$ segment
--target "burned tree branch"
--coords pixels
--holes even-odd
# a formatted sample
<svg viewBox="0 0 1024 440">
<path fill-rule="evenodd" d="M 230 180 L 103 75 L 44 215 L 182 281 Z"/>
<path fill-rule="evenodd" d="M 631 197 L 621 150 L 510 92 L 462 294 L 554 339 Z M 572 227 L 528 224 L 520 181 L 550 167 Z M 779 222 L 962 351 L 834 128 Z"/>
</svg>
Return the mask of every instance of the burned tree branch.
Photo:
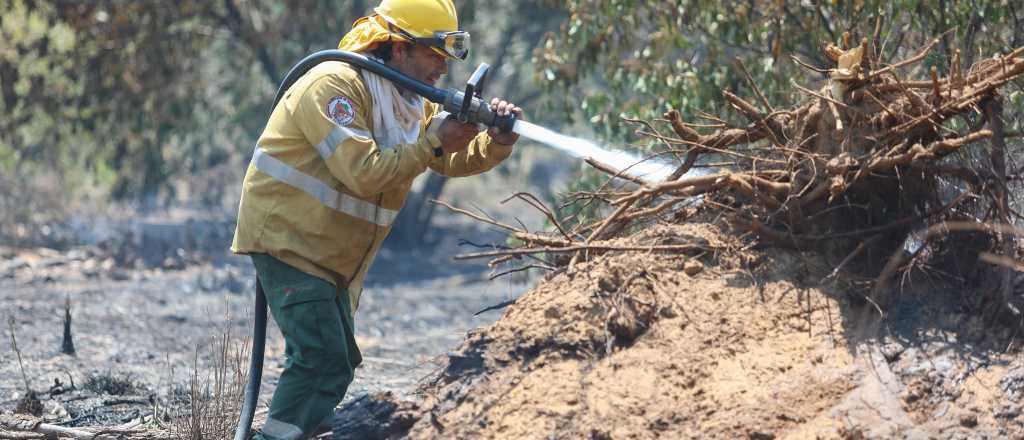
<svg viewBox="0 0 1024 440">
<path fill-rule="evenodd" d="M 949 77 L 941 77 L 937 70 L 924 70 L 924 78 L 905 78 L 903 72 L 922 72 L 918 67 L 939 42 L 936 38 L 907 58 L 884 66 L 870 46 L 870 38 L 823 46 L 824 58 L 836 64 L 824 69 L 796 62 L 829 77 L 827 85 L 810 87 L 791 81 L 799 100 L 788 107 L 773 106 L 741 62 L 736 64 L 756 97 L 756 105 L 724 89 L 721 98 L 747 120 L 740 127 L 718 116 L 696 111 L 695 116 L 713 124 L 688 124 L 678 110 L 663 114 L 674 134 L 663 136 L 648 121 L 628 120 L 648 127 L 635 132 L 670 146 L 667 152 L 682 155 L 681 162 L 665 181 L 654 183 L 632 180 L 640 187 L 625 191 L 579 192 L 573 202 L 592 208 L 599 204 L 612 208 L 608 214 L 580 222 L 570 234 L 558 227 L 563 239 L 502 226 L 523 243 L 523 247 L 465 255 L 460 258 L 511 257 L 543 253 L 564 255 L 551 261 L 555 268 L 613 250 L 666 250 L 671 248 L 611 246 L 610 241 L 658 222 L 679 222 L 705 210 L 714 223 L 724 218 L 747 237 L 757 235 L 760 244 L 809 250 L 832 247 L 841 252 L 840 266 L 822 281 L 839 276 L 840 270 L 868 254 L 893 255 L 881 271 L 860 278 L 876 280 L 867 297 L 882 310 L 888 305 L 890 279 L 916 259 L 940 258 L 935 252 L 904 252 L 898 239 L 913 230 L 926 231 L 925 246 L 940 223 L 946 232 L 959 221 L 995 218 L 999 224 L 985 226 L 999 247 L 972 249 L 972 256 L 985 252 L 1013 260 L 1018 256 L 1008 229 L 1013 211 L 1008 209 L 1009 185 L 1020 178 L 1007 176 L 1005 139 L 1011 135 L 1002 127 L 998 93 L 1010 81 L 1024 76 L 1024 47 L 964 68 L 956 55 L 951 61 Z M 704 176 L 691 173 L 700 158 L 728 156 L 735 161 Z M 992 144 L 985 163 L 979 163 L 977 147 L 987 140 Z M 592 166 L 614 177 L 623 177 L 619 171 L 591 161 Z M 968 130 L 949 121 L 967 119 Z M 866 245 L 855 240 L 864 236 L 872 237 Z"/>
</svg>

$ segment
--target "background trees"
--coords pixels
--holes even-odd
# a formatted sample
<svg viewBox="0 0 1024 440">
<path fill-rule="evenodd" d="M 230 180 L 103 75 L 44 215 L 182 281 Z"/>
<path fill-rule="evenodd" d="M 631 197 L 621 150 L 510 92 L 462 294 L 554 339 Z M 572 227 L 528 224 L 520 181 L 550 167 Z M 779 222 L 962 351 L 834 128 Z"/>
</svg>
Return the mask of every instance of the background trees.
<svg viewBox="0 0 1024 440">
<path fill-rule="evenodd" d="M 38 222 L 41 214 L 60 211 L 84 195 L 136 202 L 145 207 L 170 203 L 195 203 L 231 212 L 237 199 L 238 184 L 280 78 L 295 61 L 315 50 L 333 48 L 354 19 L 367 13 L 377 2 L 364 0 L 231 0 L 166 2 L 151 0 L 0 0 L 0 204 L 6 225 Z M 725 115 L 720 90 L 727 89 L 749 96 L 753 93 L 736 61 L 740 61 L 772 105 L 792 97 L 790 82 L 825 77 L 798 65 L 793 56 L 812 66 L 826 66 L 819 47 L 849 32 L 855 41 L 867 36 L 884 59 L 895 59 L 939 36 L 940 48 L 924 63 L 943 72 L 958 49 L 965 64 L 1024 43 L 1024 10 L 1010 0 L 877 1 L 826 2 L 742 0 L 713 1 L 537 0 L 510 2 L 483 0 L 458 2 L 463 27 L 474 34 L 470 61 L 455 64 L 443 87 L 459 87 L 478 62 L 489 62 L 498 69 L 487 94 L 506 96 L 528 109 L 530 118 L 555 127 L 572 124 L 616 142 L 629 142 L 633 126 L 624 125 L 621 115 L 653 119 L 669 108 L 679 109 L 691 121 L 702 111 Z M 422 237 L 432 209 L 424 200 L 440 195 L 446 180 L 431 175 L 408 202 L 397 236 Z M 1008 129 L 1017 130 L 1020 105 L 1007 105 Z M 1009 95 L 1010 104 L 1020 104 L 1019 84 Z M 9 226 L 0 226 L 0 236 L 10 235 Z"/>
<path fill-rule="evenodd" d="M 1008 0 L 877 1 L 871 0 L 819 2 L 799 1 L 730 0 L 722 1 L 688 0 L 653 2 L 623 0 L 569 0 L 564 3 L 570 14 L 557 33 L 549 34 L 537 55 L 540 85 L 568 115 L 582 115 L 590 122 L 603 126 L 607 135 L 625 135 L 620 114 L 644 118 L 656 117 L 669 108 L 679 109 L 689 121 L 702 109 L 718 115 L 725 105 L 719 93 L 722 89 L 752 93 L 736 60 L 740 60 L 773 105 L 795 92 L 789 82 L 825 77 L 798 65 L 794 56 L 811 65 L 823 67 L 828 65 L 820 48 L 827 42 L 838 42 L 847 31 L 855 43 L 866 37 L 883 60 L 891 60 L 917 50 L 938 36 L 941 48 L 924 64 L 945 73 L 955 50 L 961 50 L 964 65 L 1020 45 L 1024 36 L 1024 9 Z"/>
<path fill-rule="evenodd" d="M 84 193 L 151 206 L 187 202 L 232 210 L 237 200 L 235 193 L 254 143 L 265 121 L 277 84 L 295 62 L 313 51 L 333 48 L 355 20 L 378 3 L 361 0 L 330 1 L 260 0 L 176 1 L 101 0 L 86 2 L 68 0 L 0 0 L 0 157 L 0 202 L 8 224 L 37 222 L 42 213 L 53 213 Z M 531 86 L 530 51 L 546 30 L 555 27 L 561 16 L 534 2 L 459 2 L 463 27 L 474 33 L 474 49 L 470 61 L 454 66 L 445 86 L 458 86 L 479 62 L 486 61 L 498 68 L 489 90 L 526 103 L 540 95 Z M 414 197 L 407 215 L 421 221 L 429 219 L 425 197 Z M 422 187 L 434 198 L 443 190 L 444 181 L 436 177 Z"/>
<path fill-rule="evenodd" d="M 800 64 L 823 68 L 835 66 L 820 50 L 827 42 L 839 43 L 847 33 L 853 45 L 866 38 L 878 59 L 891 62 L 908 57 L 938 37 L 938 46 L 908 77 L 926 78 L 932 66 L 945 76 L 958 50 L 964 67 L 1024 44 L 1024 9 L 1008 0 L 879 1 L 871 0 L 844 1 L 684 0 L 649 2 L 626 0 L 566 0 L 567 18 L 556 32 L 550 32 L 536 52 L 537 86 L 542 89 L 549 109 L 571 121 L 591 125 L 599 136 L 618 144 L 637 143 L 633 130 L 639 127 L 625 118 L 658 121 L 666 110 L 678 109 L 685 121 L 707 125 L 696 129 L 708 132 L 723 123 L 745 124 L 746 119 L 721 98 L 725 89 L 763 106 L 759 93 L 770 106 L 800 101 L 792 82 L 822 85 L 828 76 Z M 1019 131 L 1024 98 L 1019 80 L 1006 89 L 1005 125 Z M 571 185 L 570 191 L 590 190 L 604 182 L 604 175 L 584 172 Z M 1008 149 L 1011 176 L 1019 175 L 1019 140 L 1011 140 Z M 662 143 L 648 138 L 636 146 L 642 149 L 661 148 Z M 570 205 L 561 215 L 574 216 L 580 208 Z M 665 135 L 673 132 L 667 125 L 657 125 Z M 974 112 L 969 119 L 977 121 L 984 117 Z M 971 160 L 987 160 L 983 153 Z"/>
</svg>

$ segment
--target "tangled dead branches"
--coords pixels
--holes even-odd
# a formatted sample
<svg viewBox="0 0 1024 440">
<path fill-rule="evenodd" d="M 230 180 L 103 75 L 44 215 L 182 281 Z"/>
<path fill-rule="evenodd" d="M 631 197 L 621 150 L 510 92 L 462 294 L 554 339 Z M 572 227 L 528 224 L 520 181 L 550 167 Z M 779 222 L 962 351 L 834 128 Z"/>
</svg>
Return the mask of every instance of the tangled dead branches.
<svg viewBox="0 0 1024 440">
<path fill-rule="evenodd" d="M 709 115 L 716 123 L 708 133 L 706 125 L 687 124 L 676 110 L 664 114 L 675 136 L 663 136 L 646 120 L 638 132 L 658 139 L 679 155 L 682 163 L 665 182 L 632 181 L 635 190 L 599 190 L 579 197 L 581 203 L 607 203 L 612 213 L 596 222 L 567 227 L 531 195 L 515 195 L 545 213 L 558 232 L 543 235 L 502 224 L 523 246 L 467 255 L 463 258 L 496 257 L 492 265 L 527 255 L 569 255 L 540 261 L 539 266 L 550 269 L 567 266 L 595 251 L 628 250 L 679 252 L 694 250 L 692 245 L 650 246 L 613 246 L 610 241 L 652 221 L 677 220 L 698 198 L 705 209 L 719 210 L 733 227 L 767 245 L 822 251 L 843 257 L 841 266 L 858 259 L 859 274 L 872 279 L 869 299 L 884 309 L 890 300 L 890 279 L 916 261 L 929 260 L 935 267 L 945 259 L 963 267 L 961 259 L 970 256 L 976 266 L 998 264 L 1001 269 L 981 278 L 998 280 L 996 300 L 1013 308 L 1010 271 L 1018 267 L 1012 220 L 1022 216 L 1009 205 L 1010 185 L 1017 175 L 1008 175 L 1006 138 L 1019 136 L 1004 129 L 1001 88 L 1024 73 L 1024 47 L 980 62 L 965 70 L 960 65 L 959 53 L 954 54 L 947 77 L 941 77 L 933 66 L 927 79 L 909 81 L 899 71 L 920 65 L 937 39 L 906 60 L 883 66 L 873 54 L 867 40 L 851 47 L 846 34 L 843 46 L 828 44 L 822 50 L 836 65 L 828 69 L 809 68 L 828 74 L 828 81 L 817 89 L 791 84 L 806 99 L 787 109 L 772 108 L 750 76 L 746 75 L 763 108 L 725 90 L 722 97 L 749 123 L 737 127 Z M 935 234 L 932 229 L 950 220 L 1003 227 L 976 228 L 969 235 Z M 730 158 L 730 163 L 711 172 L 695 172 L 702 158 Z M 620 171 L 591 162 L 598 169 L 617 176 Z"/>
</svg>

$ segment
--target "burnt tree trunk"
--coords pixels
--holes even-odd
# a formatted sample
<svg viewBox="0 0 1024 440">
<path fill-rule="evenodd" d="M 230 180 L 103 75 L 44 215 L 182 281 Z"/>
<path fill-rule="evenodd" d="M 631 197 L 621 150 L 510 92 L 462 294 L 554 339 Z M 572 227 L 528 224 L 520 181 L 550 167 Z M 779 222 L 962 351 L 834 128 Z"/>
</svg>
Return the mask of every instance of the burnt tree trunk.
<svg viewBox="0 0 1024 440">
<path fill-rule="evenodd" d="M 424 246 L 433 243 L 429 234 L 429 228 L 435 209 L 436 205 L 428 201 L 439 198 L 447 181 L 447 177 L 434 173 L 429 173 L 426 181 L 421 190 L 411 193 L 400 213 L 392 232 L 396 239 L 409 246 Z"/>
</svg>

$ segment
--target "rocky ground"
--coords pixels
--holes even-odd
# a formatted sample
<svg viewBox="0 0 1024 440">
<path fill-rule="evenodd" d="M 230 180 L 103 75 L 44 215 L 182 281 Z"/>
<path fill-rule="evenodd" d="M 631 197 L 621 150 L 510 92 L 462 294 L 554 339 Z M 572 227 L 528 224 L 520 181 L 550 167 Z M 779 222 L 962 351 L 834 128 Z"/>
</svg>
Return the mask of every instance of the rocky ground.
<svg viewBox="0 0 1024 440">
<path fill-rule="evenodd" d="M 140 430 L 140 438 L 173 438 L 174 417 L 189 409 L 189 381 L 196 370 L 201 381 L 210 382 L 222 336 L 229 335 L 231 349 L 243 347 L 250 332 L 254 273 L 247 259 L 226 253 L 233 231 L 234 194 L 223 207 L 146 209 L 85 203 L 65 207 L 77 214 L 35 224 L 5 224 L 1 231 L 17 236 L 0 240 L 0 383 L 0 435 L 6 418 L 24 400 L 26 385 L 38 396 L 44 422 L 60 426 L 99 428 L 127 425 Z M 345 401 L 383 392 L 413 400 L 423 380 L 439 367 L 471 330 L 494 322 L 503 311 L 476 312 L 513 299 L 528 289 L 522 276 L 491 281 L 487 266 L 451 260 L 453 254 L 478 250 L 461 242 L 504 243 L 505 235 L 440 209 L 425 233 L 429 246 L 412 248 L 389 238 L 372 267 L 355 321 L 357 340 L 364 358 Z M 526 148 L 498 172 L 449 181 L 443 195 L 460 206 L 480 208 L 503 221 L 540 227 L 543 217 L 502 201 L 513 187 L 546 197 L 556 188 L 564 187 L 572 161 L 548 149 Z M 283 363 L 283 339 L 270 320 L 260 405 L 255 423 L 259 426 Z M 71 303 L 71 334 L 76 354 L 63 354 L 65 303 Z M 9 320 L 13 322 L 21 363 L 11 343 Z"/>
<path fill-rule="evenodd" d="M 374 267 L 355 322 L 364 362 L 336 419 L 332 438 L 493 438 L 497 439 L 802 438 L 1024 438 L 1024 357 L 1020 355 L 1021 322 L 996 321 L 979 305 L 986 292 L 951 289 L 942 272 L 927 268 L 901 280 L 902 291 L 884 321 L 853 285 L 827 277 L 839 262 L 819 253 L 754 248 L 731 232 L 698 219 L 674 225 L 653 225 L 620 245 L 697 243 L 705 250 L 679 254 L 609 253 L 547 276 L 532 287 L 503 278 L 489 282 L 487 268 L 450 261 L 464 237 L 478 243 L 503 240 L 501 234 L 461 226 L 433 249 L 384 248 Z M 55 250 L 43 248 L 0 248 L 0 318 L 4 318 L 4 351 L 0 358 L 0 422 L 24 400 L 25 382 L 38 395 L 43 422 L 68 427 L 130 427 L 139 431 L 127 438 L 171 438 L 177 422 L 171 418 L 189 408 L 189 378 L 195 370 L 208 382 L 221 335 L 233 335 L 233 349 L 250 331 L 253 271 L 246 260 L 222 252 L 231 227 L 223 222 L 134 222 L 125 240 Z M 282 366 L 283 342 L 271 323 L 258 424 Z M 66 303 L 70 303 L 74 355 L 62 354 Z M 509 307 L 474 316 L 475 311 L 519 298 Z M 18 344 L 17 354 L 10 338 L 12 325 Z"/>
<path fill-rule="evenodd" d="M 0 249 L 0 315 L 4 320 L 3 354 L 0 358 L 0 411 L 13 411 L 25 394 L 25 378 L 42 403 L 44 422 L 71 427 L 114 426 L 129 423 L 157 429 L 172 424 L 166 417 L 187 404 L 188 382 L 198 354 L 198 369 L 204 379 L 210 372 L 218 337 L 229 334 L 236 349 L 250 333 L 254 271 L 246 258 L 206 252 L 186 252 L 167 243 L 180 243 L 180 237 L 194 237 L 183 222 L 136 226 L 135 243 L 75 247 L 59 251 L 45 248 Z M 408 398 L 416 387 L 473 328 L 493 322 L 501 314 L 497 310 L 474 316 L 477 311 L 519 295 L 526 287 L 504 280 L 488 281 L 485 266 L 454 263 L 434 250 L 408 250 L 393 246 L 383 250 L 372 273 L 356 317 L 357 339 L 365 359 L 346 399 L 384 391 Z M 283 365 L 283 341 L 272 321 L 268 333 L 259 422 Z M 73 355 L 63 354 L 65 303 L 70 302 Z M 208 228 L 210 239 L 223 241 L 229 228 Z M 458 238 L 456 234 L 441 243 L 442 251 L 452 253 Z M 10 324 L 14 327 L 21 363 L 11 344 Z M 439 261 L 425 270 L 410 261 Z M 486 230 L 480 235 L 466 237 L 486 241 Z"/>
</svg>

